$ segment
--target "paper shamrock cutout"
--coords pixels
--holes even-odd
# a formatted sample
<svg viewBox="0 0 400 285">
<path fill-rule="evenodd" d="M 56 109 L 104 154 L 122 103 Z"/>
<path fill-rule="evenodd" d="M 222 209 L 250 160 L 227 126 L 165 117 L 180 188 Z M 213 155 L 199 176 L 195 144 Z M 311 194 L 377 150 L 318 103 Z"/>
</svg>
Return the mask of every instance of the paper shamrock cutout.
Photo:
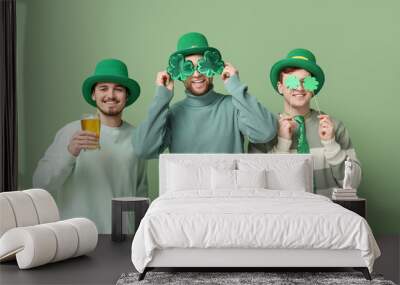
<svg viewBox="0 0 400 285">
<path fill-rule="evenodd" d="M 204 54 L 202 58 L 198 60 L 198 63 L 197 70 L 201 73 L 208 77 L 212 77 L 217 74 L 221 74 L 224 68 L 224 62 L 222 61 L 220 53 L 216 51 L 212 51 L 208 50 Z"/>
<path fill-rule="evenodd" d="M 313 92 L 317 89 L 318 89 L 319 82 L 315 78 L 311 76 L 306 76 L 308 77 L 304 78 L 303 85 L 305 90 L 306 89 L 308 91 Z"/>
<path fill-rule="evenodd" d="M 300 83 L 300 81 L 297 76 L 293 75 L 289 75 L 285 80 L 284 82 L 285 86 L 289 89 L 297 89 L 299 87 Z"/>
<path fill-rule="evenodd" d="M 192 75 L 195 71 L 194 66 L 192 62 L 188 60 L 185 60 L 184 56 L 181 54 L 175 54 L 170 57 L 169 62 L 169 67 L 168 65 L 167 71 L 170 75 L 173 80 L 180 80 L 184 81 L 185 80 Z"/>
</svg>

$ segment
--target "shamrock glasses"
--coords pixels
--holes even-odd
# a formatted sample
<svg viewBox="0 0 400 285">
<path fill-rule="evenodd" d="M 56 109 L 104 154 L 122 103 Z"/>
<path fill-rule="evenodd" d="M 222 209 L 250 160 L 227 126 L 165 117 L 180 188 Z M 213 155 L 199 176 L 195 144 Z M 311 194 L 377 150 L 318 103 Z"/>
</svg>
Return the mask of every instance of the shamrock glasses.
<svg viewBox="0 0 400 285">
<path fill-rule="evenodd" d="M 289 75 L 284 81 L 285 86 L 289 89 L 296 89 L 302 84 L 305 90 L 312 92 L 313 92 L 318 89 L 319 82 L 314 77 L 310 76 L 308 76 L 301 80 L 296 76 L 294 75 Z"/>
<path fill-rule="evenodd" d="M 221 74 L 224 68 L 224 62 L 222 61 L 220 53 L 216 51 L 205 51 L 203 57 L 198 60 L 196 68 L 191 60 L 185 60 L 185 57 L 181 54 L 175 54 L 170 57 L 169 61 L 169 65 L 167 71 L 173 80 L 179 80 L 183 81 L 194 74 L 195 70 L 204 75 L 208 77 L 212 77 L 217 74 Z"/>
</svg>

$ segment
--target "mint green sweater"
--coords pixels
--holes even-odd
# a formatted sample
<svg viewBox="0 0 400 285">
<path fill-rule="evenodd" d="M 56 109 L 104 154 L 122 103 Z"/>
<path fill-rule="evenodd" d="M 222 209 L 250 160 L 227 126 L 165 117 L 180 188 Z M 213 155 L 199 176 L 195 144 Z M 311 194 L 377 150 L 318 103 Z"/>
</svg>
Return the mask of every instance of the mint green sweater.
<svg viewBox="0 0 400 285">
<path fill-rule="evenodd" d="M 148 197 L 148 184 L 146 171 L 147 162 L 138 158 L 134 153 L 131 139 L 134 127 L 125 121 L 120 127 L 109 127 L 102 124 L 100 135 L 100 150 L 93 150 L 81 151 L 78 157 L 71 155 L 67 149 L 72 136 L 77 131 L 81 129 L 80 120 L 68 124 L 58 131 L 54 140 L 38 163 L 33 176 L 33 187 L 46 189 L 53 195 L 60 211 L 61 219 L 67 219 L 77 217 L 85 217 L 91 219 L 97 226 L 99 233 L 106 234 L 111 232 L 111 200 L 116 197 L 137 196 Z M 128 226 L 128 230 L 132 230 L 131 222 Z"/>
<path fill-rule="evenodd" d="M 147 119 L 138 126 L 133 135 L 133 142 L 135 151 L 138 156 L 144 158 L 156 158 L 168 147 L 170 153 L 244 153 L 244 136 L 248 137 L 249 141 L 253 143 L 265 143 L 273 139 L 276 133 L 276 118 L 252 96 L 247 93 L 247 86 L 240 83 L 239 78 L 235 74 L 225 84 L 225 88 L 233 96 L 228 96 L 217 93 L 212 89 L 202 96 L 195 96 L 186 91 L 186 98 L 170 107 L 170 102 L 173 96 L 172 92 L 162 86 L 157 86 L 155 98 L 149 109 Z"/>
</svg>

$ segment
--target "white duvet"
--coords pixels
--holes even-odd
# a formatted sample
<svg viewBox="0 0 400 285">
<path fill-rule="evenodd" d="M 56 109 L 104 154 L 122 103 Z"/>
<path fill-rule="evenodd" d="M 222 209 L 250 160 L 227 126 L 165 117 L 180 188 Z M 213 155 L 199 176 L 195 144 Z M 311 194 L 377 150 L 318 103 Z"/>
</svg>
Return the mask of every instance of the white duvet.
<svg viewBox="0 0 400 285">
<path fill-rule="evenodd" d="M 354 213 L 334 203 L 325 197 L 305 192 L 256 189 L 243 190 L 212 193 L 193 191 L 184 191 L 167 193 L 154 200 L 145 216 L 141 222 L 132 244 L 132 261 L 136 269 L 141 273 L 151 260 L 155 249 L 176 248 L 260 248 L 321 249 L 359 249 L 371 273 L 374 261 L 380 255 L 380 251 L 373 236 L 370 228 L 365 219 Z"/>
</svg>

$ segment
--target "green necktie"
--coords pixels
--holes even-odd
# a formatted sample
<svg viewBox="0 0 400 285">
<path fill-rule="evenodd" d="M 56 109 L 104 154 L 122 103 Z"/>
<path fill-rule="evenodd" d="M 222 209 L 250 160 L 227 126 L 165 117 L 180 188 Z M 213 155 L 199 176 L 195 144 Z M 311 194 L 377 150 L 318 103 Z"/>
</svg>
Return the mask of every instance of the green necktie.
<svg viewBox="0 0 400 285">
<path fill-rule="evenodd" d="M 306 136 L 305 124 L 305 120 L 304 116 L 299 115 L 295 115 L 297 116 L 294 116 L 294 121 L 298 124 L 298 128 L 296 133 L 297 135 L 297 153 L 310 153 L 310 150 L 308 142 Z"/>
</svg>

